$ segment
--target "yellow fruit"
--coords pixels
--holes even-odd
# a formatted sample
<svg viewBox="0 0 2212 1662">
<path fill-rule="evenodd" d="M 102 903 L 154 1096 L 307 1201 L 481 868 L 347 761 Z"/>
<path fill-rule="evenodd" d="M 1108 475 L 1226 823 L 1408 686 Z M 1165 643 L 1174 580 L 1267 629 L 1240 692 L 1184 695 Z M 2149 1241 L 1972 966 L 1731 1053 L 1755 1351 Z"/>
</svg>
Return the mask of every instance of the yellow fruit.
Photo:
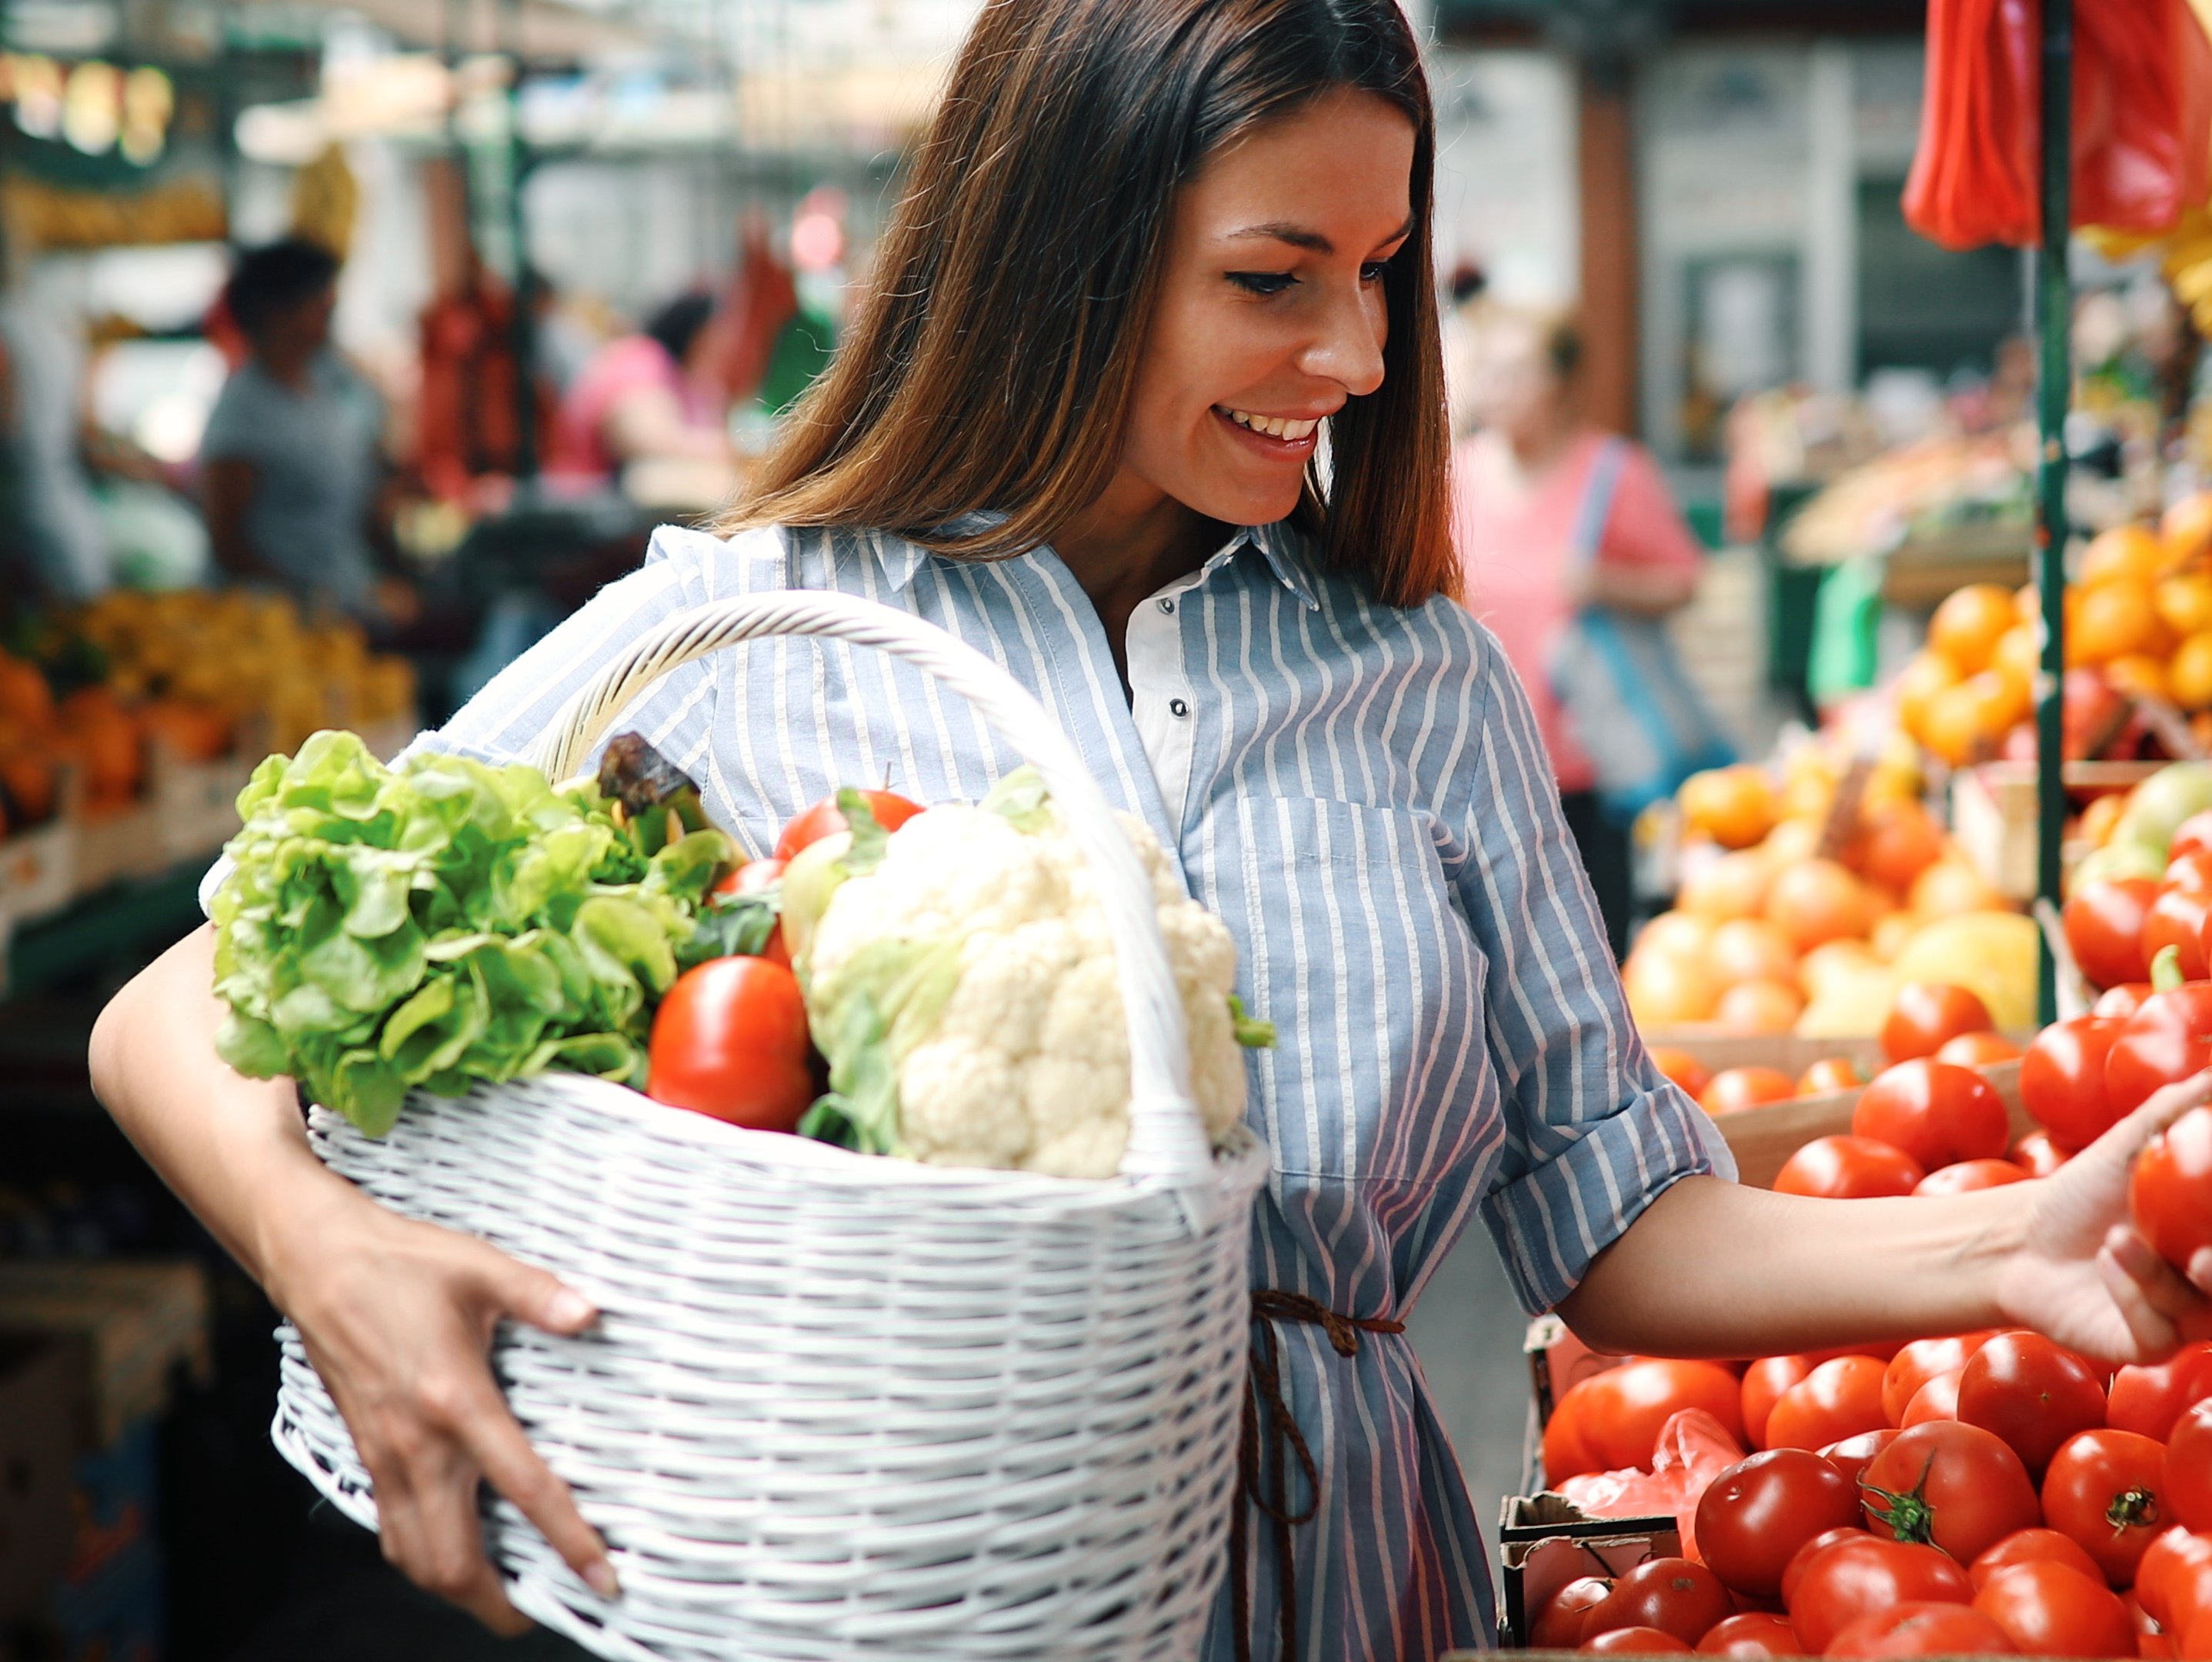
<svg viewBox="0 0 2212 1662">
<path fill-rule="evenodd" d="M 1784 821 L 1825 819 L 1833 801 L 1836 787 L 1831 781 L 1810 774 L 1791 780 L 1785 787 L 1778 801 L 1778 809 Z"/>
<path fill-rule="evenodd" d="M 2076 581 L 2087 587 L 2119 578 L 2146 585 L 2156 581 L 2165 564 L 2164 547 L 2160 534 L 2146 526 L 2125 525 L 2107 529 L 2093 539 L 2085 551 Z"/>
<path fill-rule="evenodd" d="M 1804 954 L 1798 965 L 1798 982 L 1808 1000 L 1819 1001 L 1850 980 L 1881 969 L 1881 961 L 1868 942 L 1845 937 L 1825 943 Z"/>
<path fill-rule="evenodd" d="M 1712 919 L 1690 912 L 1671 910 L 1654 915 L 1638 934 L 1633 946 L 1636 952 L 1658 951 L 1675 955 L 1703 957 L 1709 952 L 1716 931 Z"/>
<path fill-rule="evenodd" d="M 2001 637 L 1992 656 L 1992 669 L 2012 674 L 2031 686 L 2040 666 L 2040 633 L 2039 626 L 2022 624 L 2014 627 Z"/>
<path fill-rule="evenodd" d="M 2170 697 L 2185 709 L 2195 710 L 2212 708 L 2212 630 L 2196 632 L 2183 641 L 2166 665 L 2166 677 Z"/>
<path fill-rule="evenodd" d="M 2104 848 L 2111 840 L 2113 831 L 2125 810 L 2127 795 L 2122 792 L 2114 792 L 2093 800 L 2082 811 L 2080 827 L 2080 836 L 2094 848 Z"/>
<path fill-rule="evenodd" d="M 1875 957 L 1886 963 L 1894 959 L 1905 944 L 1921 928 L 1923 921 L 1909 911 L 1899 910 L 1887 914 L 1875 923 L 1870 943 Z"/>
<path fill-rule="evenodd" d="M 1780 824 L 1756 853 L 1765 861 L 1770 872 L 1778 872 L 1786 867 L 1814 857 L 1825 828 L 1825 815 L 1814 818 L 1792 817 Z"/>
<path fill-rule="evenodd" d="M 2161 652 L 2167 637 L 2148 587 L 2130 579 L 2117 578 L 2096 587 L 2076 591 L 2078 599 L 2067 622 L 2063 655 L 2068 667 L 2102 664 L 2121 656 Z"/>
<path fill-rule="evenodd" d="M 1929 650 L 1948 660 L 1963 675 L 1972 674 L 1987 667 L 1998 639 L 2019 621 L 2014 594 L 1996 584 L 1970 584 L 1954 592 L 1938 606 L 1929 621 L 1928 642 Z"/>
<path fill-rule="evenodd" d="M 2161 541 L 2168 570 L 2201 558 L 2212 551 L 2212 492 L 2199 491 L 2183 498 L 2167 508 L 2161 522 Z"/>
<path fill-rule="evenodd" d="M 2166 578 L 2154 589 L 2154 604 L 2162 622 L 2178 636 L 2185 637 L 2212 628 L 2212 575 L 2194 572 Z"/>
<path fill-rule="evenodd" d="M 1982 910 L 1941 919 L 1917 932 L 1900 951 L 1893 966 L 1899 982 L 1943 983 L 1965 987 L 1979 997 L 2001 1032 L 2022 1032 L 2035 1026 L 2039 929 L 2033 920 L 2011 911 Z"/>
<path fill-rule="evenodd" d="M 1710 1020 L 1723 989 L 1698 959 L 1661 952 L 1634 952 L 1623 967 L 1623 983 L 1632 1017 L 1642 1030 L 1651 1032 Z"/>
<path fill-rule="evenodd" d="M 1771 864 L 1758 852 L 1747 850 L 1729 853 L 1685 878 L 1677 898 L 1677 908 L 1717 922 L 1758 915 L 1762 910 L 1771 878 Z"/>
</svg>

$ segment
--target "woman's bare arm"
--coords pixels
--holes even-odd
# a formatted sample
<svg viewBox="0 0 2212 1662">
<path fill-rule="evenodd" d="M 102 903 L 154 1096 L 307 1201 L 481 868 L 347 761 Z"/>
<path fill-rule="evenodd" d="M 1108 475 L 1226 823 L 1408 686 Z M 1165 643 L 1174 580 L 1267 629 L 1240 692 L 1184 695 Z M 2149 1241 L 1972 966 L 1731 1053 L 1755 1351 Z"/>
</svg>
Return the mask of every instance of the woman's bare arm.
<svg viewBox="0 0 2212 1662">
<path fill-rule="evenodd" d="M 483 1552 L 477 1526 L 477 1486 L 487 1479 L 517 1504 L 585 1580 L 611 1596 L 616 1584 L 602 1544 L 511 1417 L 489 1373 L 485 1355 L 498 1320 L 511 1317 L 563 1334 L 587 1327 L 597 1314 L 573 1289 L 471 1237 L 398 1217 L 324 1167 L 308 1146 L 290 1080 L 246 1081 L 231 1070 L 213 1049 L 224 1010 L 212 991 L 213 934 L 204 925 L 132 980 L 102 1012 L 91 1038 L 93 1088 L 144 1157 L 296 1324 L 375 1484 L 383 1552 L 406 1574 L 507 1633 L 529 1625 L 508 1604 Z"/>
<path fill-rule="evenodd" d="M 2212 1095 L 2212 1075 L 2166 1089 L 2050 1178 L 1953 1196 L 1850 1201 L 1815 1201 L 1694 1177 L 1669 1188 L 1597 1260 L 1559 1312 L 1581 1337 L 1609 1350 L 1739 1358 L 2006 1326 L 2031 1326 L 2081 1352 L 2118 1362 L 2162 1355 L 2183 1342 L 2212 1337 L 2212 1251 L 2183 1275 L 2158 1259 L 2126 1219 L 2126 1182 L 2134 1157 L 2155 1130 Z"/>
</svg>

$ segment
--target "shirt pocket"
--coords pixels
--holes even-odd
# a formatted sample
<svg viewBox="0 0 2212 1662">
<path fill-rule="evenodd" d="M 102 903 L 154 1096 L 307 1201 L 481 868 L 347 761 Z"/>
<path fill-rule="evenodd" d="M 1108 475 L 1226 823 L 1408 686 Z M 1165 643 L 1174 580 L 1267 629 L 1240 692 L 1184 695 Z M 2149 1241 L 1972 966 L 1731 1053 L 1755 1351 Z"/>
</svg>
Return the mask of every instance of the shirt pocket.
<svg viewBox="0 0 2212 1662">
<path fill-rule="evenodd" d="M 1241 797 L 1226 805 L 1232 826 L 1205 861 L 1201 898 L 1223 913 L 1240 946 L 1240 980 L 1255 1014 L 1276 1025 L 1277 1044 L 1255 1054 L 1253 1099 L 1247 1116 L 1273 1148 L 1284 1172 L 1358 1178 L 1418 1179 L 1429 1176 L 1430 1149 L 1442 1147 L 1435 1117 L 1472 1098 L 1486 1057 L 1480 1014 L 1483 959 L 1456 903 L 1427 813 L 1312 797 Z"/>
</svg>

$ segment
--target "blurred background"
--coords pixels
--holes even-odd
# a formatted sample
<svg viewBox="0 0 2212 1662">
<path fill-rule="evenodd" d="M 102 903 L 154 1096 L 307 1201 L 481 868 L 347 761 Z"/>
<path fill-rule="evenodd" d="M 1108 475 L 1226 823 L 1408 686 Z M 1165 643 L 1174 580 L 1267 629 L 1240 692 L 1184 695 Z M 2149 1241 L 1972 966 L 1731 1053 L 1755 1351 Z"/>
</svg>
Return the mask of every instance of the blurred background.
<svg viewBox="0 0 2212 1662">
<path fill-rule="evenodd" d="M 193 896 L 253 761 L 327 724 L 355 727 L 395 750 L 641 555 L 651 528 L 723 502 L 835 348 L 914 139 L 976 0 L 0 0 L 0 1658 L 465 1656 L 496 1647 L 384 1573 L 367 1537 L 323 1516 L 269 1448 L 272 1312 L 144 1172 L 88 1093 L 83 1044 L 102 999 L 198 918 Z M 1698 685 L 1747 756 L 1894 668 L 1936 600 L 1966 581 L 2024 581 L 2032 528 L 2025 265 L 2008 249 L 1949 253 L 1910 233 L 1899 203 L 1922 119 L 1924 9 L 1905 0 L 1410 0 L 1431 52 L 1441 122 L 1437 283 L 1446 298 L 1456 426 L 1474 431 L 1485 319 L 1577 314 L 1582 413 L 1650 447 L 1707 557 L 1697 597 L 1672 622 Z M 2193 401 L 2200 343 L 2154 250 L 2076 242 L 2075 521 L 2094 529 L 2172 500 L 2204 472 Z M 1427 1291 L 1415 1330 L 1481 1511 L 1520 1484 L 1528 1392 L 1521 1319 L 1480 1239 Z"/>
</svg>

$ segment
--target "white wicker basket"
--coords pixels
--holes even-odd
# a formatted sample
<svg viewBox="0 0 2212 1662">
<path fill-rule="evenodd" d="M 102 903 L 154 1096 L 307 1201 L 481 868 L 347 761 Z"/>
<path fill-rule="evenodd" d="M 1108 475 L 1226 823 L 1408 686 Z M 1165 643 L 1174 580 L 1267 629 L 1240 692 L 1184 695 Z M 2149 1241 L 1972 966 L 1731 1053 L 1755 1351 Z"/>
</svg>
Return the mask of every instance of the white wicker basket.
<svg viewBox="0 0 2212 1662">
<path fill-rule="evenodd" d="M 672 667 L 738 641 L 779 634 L 823 635 L 896 653 L 965 697 L 1042 775 L 1098 872 L 1115 933 L 1133 1063 L 1131 1137 L 1121 1178 L 1100 1183 L 918 1166 L 726 1125 L 594 1080 L 553 1075 L 449 1100 L 420 1096 L 380 1142 L 317 1108 L 310 1137 L 324 1160 L 395 1210 L 471 1233 L 559 1275 L 599 1305 L 601 1322 L 575 1339 L 503 1326 L 492 1360 L 519 1420 L 608 1543 L 624 1592 L 611 1603 L 592 1594 L 508 1502 L 487 1498 L 485 1538 L 519 1608 L 604 1656 L 618 1659 L 1186 1658 L 1195 1654 L 1224 1562 L 1247 1340 L 1249 1208 L 1269 1162 L 1248 1134 L 1211 1153 L 1191 1107 L 1183 1022 L 1145 877 L 1100 792 L 1042 706 L 981 654 L 907 615 L 840 594 L 793 592 L 727 601 L 672 621 L 630 649 L 566 706 L 532 759 L 565 777 L 635 693 Z M 288 1324 L 274 1438 L 282 1452 L 349 1516 L 374 1528 L 374 1498 L 345 1428 Z"/>
</svg>

